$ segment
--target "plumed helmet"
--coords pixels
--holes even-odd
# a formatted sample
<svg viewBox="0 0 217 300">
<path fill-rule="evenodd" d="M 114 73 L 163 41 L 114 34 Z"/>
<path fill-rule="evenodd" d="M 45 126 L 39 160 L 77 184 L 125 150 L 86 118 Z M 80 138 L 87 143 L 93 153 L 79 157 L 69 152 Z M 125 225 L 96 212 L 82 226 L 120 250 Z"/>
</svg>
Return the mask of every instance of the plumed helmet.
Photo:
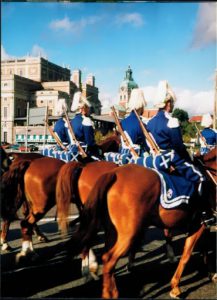
<svg viewBox="0 0 217 300">
<path fill-rule="evenodd" d="M 81 91 L 77 91 L 74 95 L 71 107 L 71 111 L 74 112 L 78 111 L 81 108 L 85 106 L 83 105 L 88 105 L 86 106 L 91 107 L 91 105 L 88 99 L 91 97 L 84 98 L 86 97 L 82 96 L 82 95 Z"/>
<path fill-rule="evenodd" d="M 164 81 L 160 81 L 158 85 L 157 96 L 158 101 L 159 101 L 155 106 L 155 107 L 160 108 L 164 108 L 168 100 L 173 100 L 174 102 L 176 101 L 176 97 L 175 94 L 166 80 L 162 80 Z"/>
<path fill-rule="evenodd" d="M 68 111 L 67 110 L 67 106 L 66 101 L 64 98 L 62 98 L 58 100 L 56 108 L 56 112 L 57 116 L 63 116 L 64 114 L 64 110 Z"/>
<path fill-rule="evenodd" d="M 136 110 L 140 108 L 144 108 L 147 104 L 145 100 L 145 98 L 143 90 L 138 88 L 133 88 L 135 89 L 132 89 L 128 105 L 128 108 L 131 112 L 134 108 Z"/>
<path fill-rule="evenodd" d="M 213 120 L 210 114 L 208 112 L 206 115 L 205 113 L 202 117 L 201 125 L 205 127 L 209 127 L 213 124 Z"/>
</svg>

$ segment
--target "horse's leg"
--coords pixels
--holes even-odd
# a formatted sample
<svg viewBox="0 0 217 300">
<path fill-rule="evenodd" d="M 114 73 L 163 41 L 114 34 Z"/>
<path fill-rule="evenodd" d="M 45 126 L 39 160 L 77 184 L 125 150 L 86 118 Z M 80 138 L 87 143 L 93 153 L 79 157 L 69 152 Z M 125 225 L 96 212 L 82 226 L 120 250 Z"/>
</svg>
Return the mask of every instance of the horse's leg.
<svg viewBox="0 0 217 300">
<path fill-rule="evenodd" d="M 34 224 L 33 227 L 33 231 L 36 235 L 39 241 L 46 242 L 48 242 L 49 241 L 47 237 L 41 232 L 37 224 Z M 29 213 L 29 207 L 27 202 L 25 201 L 24 201 L 22 206 L 22 210 L 23 214 L 25 217 L 26 218 L 28 217 Z"/>
<path fill-rule="evenodd" d="M 168 258 L 170 263 L 174 263 L 177 262 L 172 244 L 172 237 L 173 237 L 171 229 L 164 229 L 164 235 L 166 242 L 166 250 L 167 258 Z"/>
<path fill-rule="evenodd" d="M 203 233 L 205 229 L 205 225 L 203 224 L 197 231 L 187 237 L 185 241 L 184 248 L 183 252 L 181 257 L 177 268 L 172 278 L 171 282 L 171 286 L 172 290 L 171 289 L 170 296 L 173 298 L 179 298 L 179 296 L 181 293 L 179 286 L 180 279 L 186 265 L 189 260 L 195 245 L 197 241 L 201 236 Z"/>
<path fill-rule="evenodd" d="M 8 244 L 7 239 L 8 234 L 10 225 L 11 222 L 8 220 L 3 220 L 2 225 L 1 238 L 1 242 L 2 248 L 1 246 L 2 251 L 8 251 L 12 250 L 11 246 Z"/>
<path fill-rule="evenodd" d="M 108 252 L 104 254 L 102 258 L 103 264 L 103 285 L 102 298 L 107 298 L 105 299 L 114 298 L 118 298 L 119 295 L 114 275 L 114 271 L 116 264 L 120 257 L 126 253 L 129 248 L 130 242 L 130 238 L 125 239 L 121 239 L 119 238 L 115 244 Z"/>
<path fill-rule="evenodd" d="M 213 259 L 213 255 L 215 255 L 216 249 L 216 239 L 212 246 L 212 253 L 209 253 L 209 248 L 208 246 L 210 241 L 211 241 L 210 237 L 211 231 L 210 233 L 210 229 L 206 229 L 204 233 L 203 238 L 201 243 L 200 252 L 203 258 L 203 261 L 207 269 L 208 277 L 214 282 L 216 282 L 217 280 L 216 266 L 214 263 L 213 265 L 213 260 L 215 260 L 215 256 Z M 214 265 L 215 265 L 215 269 L 213 269 Z"/>
<path fill-rule="evenodd" d="M 91 274 L 95 280 L 98 269 L 98 263 L 95 255 L 92 249 L 84 249 L 81 255 L 82 261 L 82 275 L 85 276 L 89 276 L 87 275 Z"/>
<path fill-rule="evenodd" d="M 33 231 L 36 235 L 38 240 L 42 242 L 49 242 L 49 239 L 44 235 L 46 234 L 43 234 L 40 230 L 38 225 L 36 224 L 34 224 L 33 227 Z"/>
<path fill-rule="evenodd" d="M 20 258 L 23 257 L 31 255 L 31 260 L 34 260 L 38 258 L 38 256 L 36 252 L 34 251 L 33 247 L 32 238 L 33 232 L 33 228 L 34 224 L 38 221 L 39 218 L 35 219 L 37 218 L 31 214 L 30 214 L 27 219 L 22 220 L 21 222 L 21 226 L 22 240 L 23 238 L 22 244 L 22 248 L 21 252 L 16 255 L 16 262 L 19 262 Z"/>
</svg>

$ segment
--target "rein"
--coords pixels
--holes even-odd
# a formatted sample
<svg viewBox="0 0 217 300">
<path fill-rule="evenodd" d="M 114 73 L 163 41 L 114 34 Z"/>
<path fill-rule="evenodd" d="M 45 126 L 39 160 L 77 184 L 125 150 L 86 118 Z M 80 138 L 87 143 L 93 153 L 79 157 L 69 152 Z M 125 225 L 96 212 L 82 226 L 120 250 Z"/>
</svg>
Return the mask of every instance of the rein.
<svg viewBox="0 0 217 300">
<path fill-rule="evenodd" d="M 206 166 L 198 157 L 197 159 L 198 161 L 205 170 L 208 176 L 213 182 L 217 187 L 217 182 L 213 176 L 211 172 L 212 171 L 216 173 L 217 171 L 213 168 Z"/>
</svg>

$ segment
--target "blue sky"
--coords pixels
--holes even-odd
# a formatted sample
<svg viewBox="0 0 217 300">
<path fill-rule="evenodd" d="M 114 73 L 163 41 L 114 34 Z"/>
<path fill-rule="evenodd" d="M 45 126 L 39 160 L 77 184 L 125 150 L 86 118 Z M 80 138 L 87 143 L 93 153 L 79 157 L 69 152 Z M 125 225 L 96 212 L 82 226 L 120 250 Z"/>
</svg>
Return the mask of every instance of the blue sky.
<svg viewBox="0 0 217 300">
<path fill-rule="evenodd" d="M 96 84 L 99 88 L 101 102 L 105 107 L 117 101 L 118 88 L 124 77 L 129 64 L 133 71 L 133 78 L 144 91 L 147 102 L 151 106 L 157 102 L 156 93 L 158 82 L 167 79 L 177 96 L 176 106 L 186 110 L 190 115 L 200 113 L 212 112 L 214 105 L 214 76 L 216 68 L 216 3 L 206 2 L 179 3 L 175 2 L 169 3 L 148 2 L 96 3 L 88 3 L 80 2 L 74 3 L 36 2 L 7 2 L 2 4 L 2 26 L 1 53 L 2 59 L 12 57 L 23 57 L 27 55 L 37 56 L 39 52 L 48 59 L 56 64 L 70 66 L 71 70 L 82 69 L 82 81 L 85 81 L 87 75 L 91 73 L 96 76 Z"/>
</svg>

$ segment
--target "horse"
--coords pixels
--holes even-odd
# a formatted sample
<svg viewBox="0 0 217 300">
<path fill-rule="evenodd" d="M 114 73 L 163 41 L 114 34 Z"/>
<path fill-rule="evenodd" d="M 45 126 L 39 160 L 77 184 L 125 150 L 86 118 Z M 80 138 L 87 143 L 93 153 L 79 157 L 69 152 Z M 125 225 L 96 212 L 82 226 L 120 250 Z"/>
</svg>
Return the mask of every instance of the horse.
<svg viewBox="0 0 217 300">
<path fill-rule="evenodd" d="M 3 170 L 4 163 L 7 159 L 8 167 L 2 173 L 3 177 L 1 177 L 1 182 L 2 206 L 1 215 L 3 220 L 2 221 L 1 240 L 2 250 L 6 250 L 8 251 L 12 250 L 11 246 L 8 244 L 7 239 L 10 225 L 13 220 L 17 219 L 16 213 L 18 209 L 22 206 L 22 211 L 25 218 L 29 212 L 29 208 L 24 196 L 20 201 L 16 201 L 17 193 L 22 190 L 23 184 L 21 182 L 25 172 L 29 166 L 31 162 L 35 159 L 43 157 L 43 155 L 36 153 L 6 153 L 4 149 L 1 146 L 1 164 Z M 40 241 L 48 241 L 47 237 L 41 232 L 36 223 L 34 226 L 34 231 Z"/>
<path fill-rule="evenodd" d="M 65 166 L 70 166 L 71 176 L 76 178 L 76 172 L 81 169 L 81 167 L 86 165 L 76 161 L 67 163 L 57 159 L 48 157 L 44 157 L 33 160 L 31 163 L 25 159 L 19 158 L 12 163 L 13 167 L 7 172 L 3 176 L 5 200 L 3 203 L 3 209 L 8 213 L 7 218 L 12 217 L 19 206 L 26 200 L 29 209 L 28 214 L 21 222 L 22 244 L 22 250 L 17 256 L 17 263 L 21 257 L 29 254 L 32 259 L 37 258 L 37 254 L 34 251 L 32 243 L 32 238 L 33 228 L 36 224 L 56 203 L 55 199 L 57 176 L 61 169 L 61 173 L 59 177 L 66 171 Z M 92 183 L 86 183 L 86 187 L 84 189 L 86 194 L 95 183 L 96 179 L 104 172 L 110 170 L 107 166 L 117 167 L 114 163 L 107 162 L 97 162 L 101 164 L 94 179 L 92 175 Z M 75 202 L 75 203 L 80 211 L 80 202 Z M 91 170 L 91 163 L 87 164 L 89 170 Z M 85 177 L 85 172 L 83 172 L 83 177 Z M 72 181 L 74 185 L 76 181 Z"/>
<path fill-rule="evenodd" d="M 102 257 L 103 265 L 103 277 L 102 298 L 118 298 L 119 294 L 114 275 L 114 269 L 119 259 L 130 251 L 134 252 L 140 242 L 143 229 L 153 225 L 159 228 L 166 228 L 170 229 L 177 228 L 185 229 L 188 234 L 185 240 L 184 249 L 176 270 L 171 280 L 171 287 L 170 296 L 177 299 L 181 294 L 179 283 L 186 264 L 189 260 L 196 243 L 205 231 L 206 225 L 201 220 L 201 216 L 204 209 L 210 214 L 216 210 L 216 186 L 212 180 L 205 181 L 203 187 L 203 198 L 198 199 L 198 195 L 194 195 L 189 203 L 188 209 L 180 208 L 165 209 L 160 203 L 159 199 L 161 187 L 160 177 L 156 171 L 138 165 L 128 164 L 114 169 L 101 176 L 97 181 L 90 193 L 82 211 L 79 228 L 71 237 L 67 244 L 67 248 L 71 255 L 75 255 L 82 252 L 84 256 L 87 254 L 92 242 L 100 227 L 103 226 L 105 233 L 105 252 Z M 59 225 L 61 229 L 65 229 L 67 213 L 58 206 Z M 216 158 L 211 165 L 212 169 L 216 170 Z M 204 157 L 204 165 L 207 165 L 206 157 Z"/>
<path fill-rule="evenodd" d="M 97 144 L 98 148 L 100 149 L 102 154 L 106 153 L 107 152 L 118 152 L 120 147 L 121 141 L 120 137 L 117 131 L 114 132 L 114 133 L 105 139 L 101 141 L 101 142 Z"/>
</svg>

